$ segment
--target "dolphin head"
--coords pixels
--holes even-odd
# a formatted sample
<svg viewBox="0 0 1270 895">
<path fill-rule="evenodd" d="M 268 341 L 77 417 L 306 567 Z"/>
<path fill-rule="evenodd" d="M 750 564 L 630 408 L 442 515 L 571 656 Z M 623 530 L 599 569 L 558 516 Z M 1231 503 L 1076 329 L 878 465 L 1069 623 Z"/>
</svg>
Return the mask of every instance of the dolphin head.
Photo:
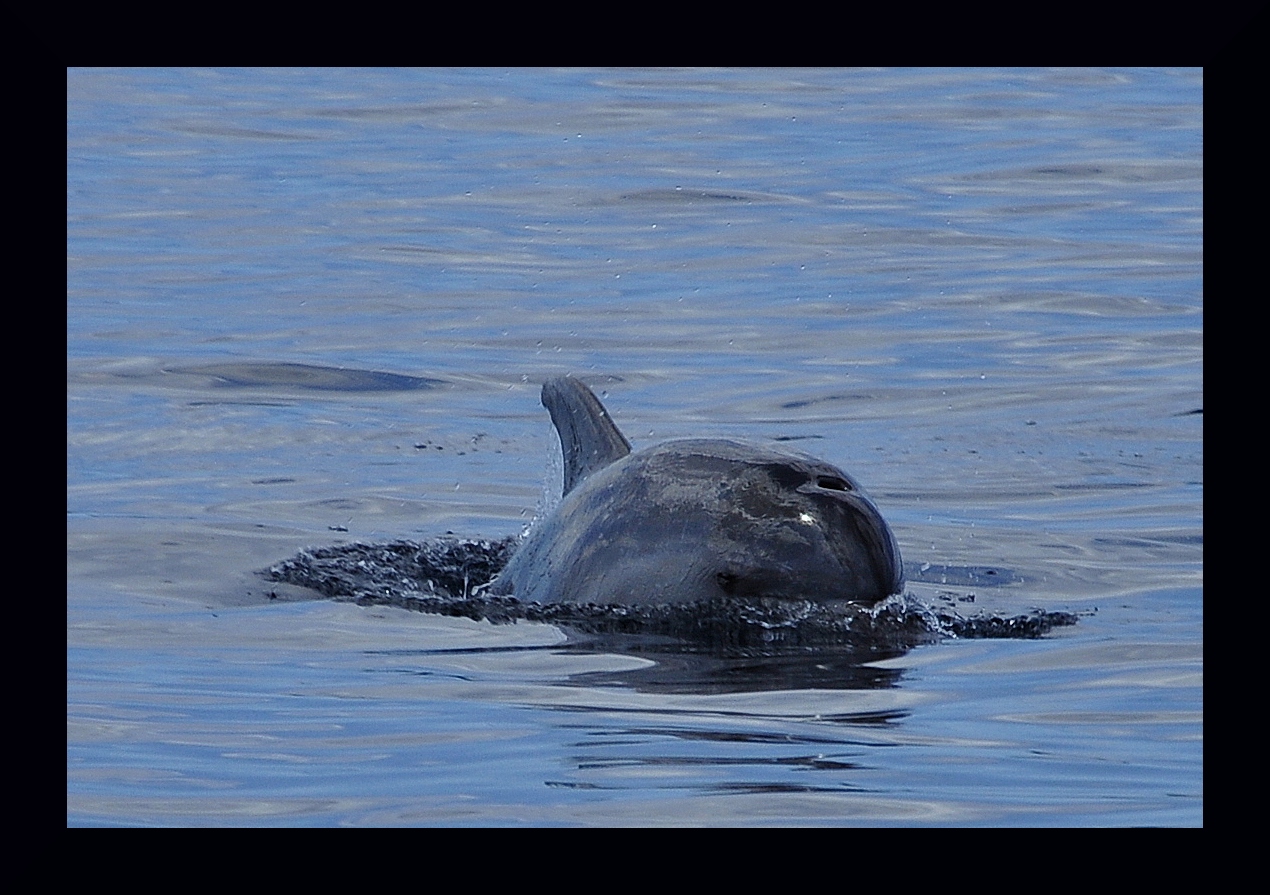
<svg viewBox="0 0 1270 895">
<path fill-rule="evenodd" d="M 629 490 L 641 496 L 639 507 L 627 514 L 628 523 L 637 524 L 643 544 L 678 558 L 680 566 L 692 568 L 701 591 L 709 594 L 712 582 L 721 595 L 875 603 L 902 590 L 904 581 L 900 553 L 893 534 L 868 494 L 852 476 L 821 459 L 759 442 L 735 439 L 693 439 L 668 442 L 632 455 L 616 471 Z"/>
</svg>

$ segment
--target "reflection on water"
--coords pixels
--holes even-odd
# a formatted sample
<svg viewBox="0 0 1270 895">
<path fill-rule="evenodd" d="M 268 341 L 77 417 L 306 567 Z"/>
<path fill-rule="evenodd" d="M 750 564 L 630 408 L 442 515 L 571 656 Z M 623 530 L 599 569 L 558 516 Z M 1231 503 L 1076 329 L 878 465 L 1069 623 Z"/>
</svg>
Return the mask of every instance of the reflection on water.
<svg viewBox="0 0 1270 895">
<path fill-rule="evenodd" d="M 392 655 L 404 664 L 415 662 L 426 668 L 428 659 L 532 651 L 565 658 L 622 656 L 637 660 L 631 666 L 574 672 L 561 684 L 573 687 L 624 687 L 643 693 L 674 693 L 706 696 L 731 693 L 758 693 L 801 689 L 852 690 L 882 689 L 896 685 L 900 677 L 900 670 L 868 664 L 899 657 L 907 650 L 859 649 L 848 647 L 723 649 L 650 635 L 590 634 L 571 631 L 567 643 L 535 646 L 484 647 L 467 649 L 374 651 L 379 655 Z M 859 712 L 862 721 L 875 717 L 876 711 Z M 414 674 L 435 674 L 421 669 Z"/>
<path fill-rule="evenodd" d="M 908 650 L 858 649 L 825 646 L 782 650 L 775 648 L 725 651 L 696 647 L 678 642 L 650 642 L 635 638 L 608 636 L 569 645 L 577 652 L 598 651 L 629 655 L 652 660 L 652 664 L 631 670 L 586 672 L 572 676 L 569 684 L 582 687 L 624 686 L 651 693 L 676 693 L 709 695 L 808 689 L 841 690 L 885 689 L 896 685 L 902 675 L 899 669 L 868 664 L 901 656 Z M 862 723 L 902 717 L 904 713 L 850 713 L 850 720 Z"/>
<path fill-rule="evenodd" d="M 373 371 L 324 367 L 306 364 L 284 363 L 221 363 L 172 368 L 161 372 L 167 376 L 186 380 L 185 388 L 194 385 L 188 380 L 201 377 L 214 386 L 245 388 L 309 389 L 323 391 L 361 392 L 366 391 L 395 391 L 438 387 L 444 384 L 442 380 Z"/>
</svg>

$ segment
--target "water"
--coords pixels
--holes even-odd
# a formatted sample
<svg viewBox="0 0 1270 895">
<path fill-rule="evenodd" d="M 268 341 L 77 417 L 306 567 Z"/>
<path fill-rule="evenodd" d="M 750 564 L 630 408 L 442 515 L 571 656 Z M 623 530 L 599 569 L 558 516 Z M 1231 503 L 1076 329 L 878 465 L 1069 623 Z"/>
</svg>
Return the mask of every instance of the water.
<svg viewBox="0 0 1270 895">
<path fill-rule="evenodd" d="M 1200 71 L 145 71 L 67 72 L 67 824 L 1203 824 L 1203 79 Z M 1040 608 L 1083 612 L 1080 623 L 1037 641 L 946 641 L 835 674 L 832 654 L 815 680 L 758 658 L 749 663 L 642 653 L 619 643 L 579 648 L 550 625 L 502 625 L 268 594 L 253 572 L 309 546 L 441 536 L 498 537 L 523 529 L 560 473 L 538 383 L 566 371 L 588 379 L 635 446 L 682 435 L 783 438 L 850 471 L 877 499 L 910 565 L 931 570 L 910 591 L 1005 613 Z M 938 582 L 940 569 L 1001 568 L 1001 587 Z M 320 389 L 281 363 L 343 369 L 347 382 Z M 435 387 L 367 388 L 371 372 L 440 381 Z M 205 372 L 230 363 L 274 374 L 226 382 Z"/>
</svg>

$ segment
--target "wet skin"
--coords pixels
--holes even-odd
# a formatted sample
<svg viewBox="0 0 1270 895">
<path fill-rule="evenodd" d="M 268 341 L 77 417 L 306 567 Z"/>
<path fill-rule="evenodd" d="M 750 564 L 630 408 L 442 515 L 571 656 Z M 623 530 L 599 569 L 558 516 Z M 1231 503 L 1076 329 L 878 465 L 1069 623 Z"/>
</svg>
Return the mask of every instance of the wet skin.
<svg viewBox="0 0 1270 895">
<path fill-rule="evenodd" d="M 873 604 L 903 589 L 902 561 L 894 537 L 870 498 L 852 477 L 831 464 L 802 453 L 741 439 L 691 439 L 671 441 L 633 453 L 594 394 L 579 380 L 564 376 L 545 383 L 542 396 L 560 436 L 565 464 L 564 497 L 553 513 L 535 524 L 507 567 L 491 585 L 492 594 L 513 594 L 525 601 L 641 605 L 686 603 L 727 597 L 800 599 Z"/>
</svg>

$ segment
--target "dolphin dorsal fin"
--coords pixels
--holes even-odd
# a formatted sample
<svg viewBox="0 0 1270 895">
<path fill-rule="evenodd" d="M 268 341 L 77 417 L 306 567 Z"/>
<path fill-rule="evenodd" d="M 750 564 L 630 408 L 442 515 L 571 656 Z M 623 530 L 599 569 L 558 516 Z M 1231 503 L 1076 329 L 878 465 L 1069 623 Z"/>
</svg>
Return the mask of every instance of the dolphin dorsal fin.
<svg viewBox="0 0 1270 895">
<path fill-rule="evenodd" d="M 581 381 L 570 376 L 547 379 L 542 388 L 542 403 L 548 410 L 560 439 L 564 463 L 563 495 L 567 495 L 579 483 L 592 473 L 629 454 L 631 450 L 629 443 L 609 417 L 608 413 L 594 393 Z"/>
</svg>

